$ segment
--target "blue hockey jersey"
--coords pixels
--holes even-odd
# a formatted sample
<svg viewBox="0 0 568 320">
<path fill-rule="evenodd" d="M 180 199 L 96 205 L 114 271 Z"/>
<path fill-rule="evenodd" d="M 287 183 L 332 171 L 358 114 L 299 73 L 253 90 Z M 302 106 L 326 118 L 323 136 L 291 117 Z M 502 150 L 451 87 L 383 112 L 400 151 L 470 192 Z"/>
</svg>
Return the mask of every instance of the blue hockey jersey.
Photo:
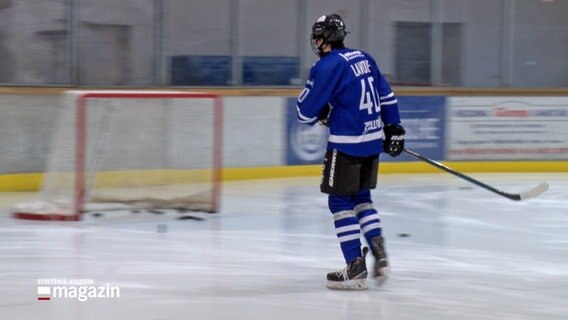
<svg viewBox="0 0 568 320">
<path fill-rule="evenodd" d="M 361 51 L 347 48 L 333 50 L 315 63 L 311 69 L 309 78 L 297 101 L 297 113 L 299 122 L 312 125 L 318 121 L 318 116 L 329 102 L 331 111 L 329 118 L 330 134 L 327 149 L 335 149 L 353 156 L 363 156 L 376 155 L 383 151 L 382 141 L 383 137 L 383 126 L 389 124 L 400 124 L 400 119 L 397 100 L 389 85 L 382 75 L 374 59 L 369 55 Z"/>
</svg>

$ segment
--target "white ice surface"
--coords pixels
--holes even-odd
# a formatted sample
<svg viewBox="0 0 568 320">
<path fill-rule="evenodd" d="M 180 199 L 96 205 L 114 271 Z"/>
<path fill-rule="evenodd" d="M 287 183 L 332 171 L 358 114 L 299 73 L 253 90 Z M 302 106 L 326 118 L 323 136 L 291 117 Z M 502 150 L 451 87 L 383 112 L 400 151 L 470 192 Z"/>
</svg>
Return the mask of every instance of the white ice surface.
<svg viewBox="0 0 568 320">
<path fill-rule="evenodd" d="M 508 319 L 529 320 L 568 319 L 568 174 L 471 174 L 476 178 L 509 192 L 523 192 L 544 181 L 550 182 L 550 190 L 539 197 L 525 202 L 513 202 L 449 175 L 383 175 L 373 195 L 381 215 L 393 275 L 382 288 L 371 284 L 368 291 L 342 292 L 325 289 L 325 273 L 344 267 L 327 205 L 327 197 L 318 191 L 319 177 L 224 183 L 221 212 L 215 215 L 193 214 L 205 220 L 175 220 L 175 213 L 159 215 L 149 213 L 123 214 L 109 213 L 100 218 L 89 217 L 81 222 L 52 223 L 17 220 L 8 216 L 6 208 L 11 204 L 34 195 L 23 193 L 0 194 L 0 319 L 308 319 L 312 320 L 413 319 L 429 320 L 448 319 Z M 72 299 L 37 300 L 37 279 L 93 279 L 97 285 L 119 286 L 121 297 L 113 299 L 92 299 L 82 302 Z M 399 237 L 403 232 L 411 236 Z"/>
</svg>

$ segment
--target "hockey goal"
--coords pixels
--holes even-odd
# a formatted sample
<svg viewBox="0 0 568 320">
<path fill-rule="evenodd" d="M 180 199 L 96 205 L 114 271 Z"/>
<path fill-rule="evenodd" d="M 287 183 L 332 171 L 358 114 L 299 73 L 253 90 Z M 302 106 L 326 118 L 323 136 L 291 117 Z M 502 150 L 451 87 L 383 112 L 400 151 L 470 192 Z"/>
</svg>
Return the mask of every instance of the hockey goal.
<svg viewBox="0 0 568 320">
<path fill-rule="evenodd" d="M 219 205 L 221 159 L 222 101 L 216 94 L 163 91 L 69 91 L 63 94 L 58 123 L 54 129 L 47 166 L 38 200 L 14 205 L 11 210 L 14 217 L 22 219 L 72 221 L 80 220 L 84 213 L 95 210 L 100 211 L 152 209 L 174 209 L 182 211 L 195 211 L 216 212 Z"/>
</svg>

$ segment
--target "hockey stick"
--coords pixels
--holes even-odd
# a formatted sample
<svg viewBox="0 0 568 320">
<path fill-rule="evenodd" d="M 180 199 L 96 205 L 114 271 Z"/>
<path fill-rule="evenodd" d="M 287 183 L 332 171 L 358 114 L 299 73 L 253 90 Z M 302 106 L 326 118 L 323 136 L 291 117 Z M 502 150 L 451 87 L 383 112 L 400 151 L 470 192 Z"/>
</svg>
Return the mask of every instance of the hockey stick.
<svg viewBox="0 0 568 320">
<path fill-rule="evenodd" d="M 477 180 L 454 170 L 438 162 L 421 155 L 411 150 L 405 148 L 403 151 L 413 157 L 428 163 L 451 174 L 463 179 L 480 187 L 512 200 L 518 201 L 536 197 L 548 190 L 549 186 L 547 183 L 541 183 L 537 186 L 527 191 L 517 194 L 504 192 Z"/>
</svg>

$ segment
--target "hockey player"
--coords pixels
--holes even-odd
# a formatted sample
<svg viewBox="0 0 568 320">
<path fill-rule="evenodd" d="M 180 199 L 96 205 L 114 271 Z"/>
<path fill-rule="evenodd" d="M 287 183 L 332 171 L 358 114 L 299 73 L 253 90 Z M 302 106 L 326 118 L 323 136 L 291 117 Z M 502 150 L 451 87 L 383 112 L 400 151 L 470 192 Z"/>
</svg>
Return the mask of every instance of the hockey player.
<svg viewBox="0 0 568 320">
<path fill-rule="evenodd" d="M 330 132 L 323 167 L 321 191 L 328 194 L 328 205 L 333 217 L 335 229 L 346 264 L 345 269 L 327 274 L 327 287 L 333 289 L 360 290 L 369 288 L 366 281 L 368 275 L 365 260 L 366 248 L 361 249 L 361 233 L 363 233 L 375 259 L 372 275 L 380 285 L 390 272 L 386 254 L 379 214 L 373 206 L 370 191 L 376 187 L 380 152 L 385 152 L 394 157 L 403 151 L 405 131 L 401 125 L 396 97 L 371 56 L 363 51 L 346 48 L 343 42 L 346 35 L 345 23 L 338 14 L 320 16 L 313 25 L 311 36 L 312 49 L 320 58 L 311 68 L 309 78 L 297 101 L 297 114 L 299 122 L 311 125 L 319 122 L 329 126 Z"/>
</svg>

